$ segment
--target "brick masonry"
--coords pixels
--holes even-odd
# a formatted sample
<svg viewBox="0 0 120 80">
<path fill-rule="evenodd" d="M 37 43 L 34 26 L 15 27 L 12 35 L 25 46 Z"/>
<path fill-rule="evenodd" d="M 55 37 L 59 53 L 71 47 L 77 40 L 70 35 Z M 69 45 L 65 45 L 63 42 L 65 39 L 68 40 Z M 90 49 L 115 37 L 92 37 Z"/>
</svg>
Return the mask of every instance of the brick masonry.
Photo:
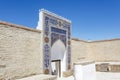
<svg viewBox="0 0 120 80">
<path fill-rule="evenodd" d="M 96 64 L 96 71 L 101 72 L 120 72 L 120 64 L 111 64 L 107 63 L 104 63 L 100 64 Z"/>
<path fill-rule="evenodd" d="M 41 31 L 28 28 L 26 28 L 22 26 L 15 25 L 10 23 L 0 22 L 0 80 L 3 79 L 13 79 L 20 78 L 37 74 L 43 73 L 43 59 L 42 48 L 41 43 L 42 45 Z M 111 61 L 115 61 L 119 62 L 120 60 L 120 39 L 114 39 L 110 40 L 100 41 L 89 42 L 77 39 L 72 39 L 71 45 L 72 49 L 72 55 L 71 53 L 72 64 L 75 62 L 77 62 L 85 60 L 93 60 L 97 62 L 99 61 L 102 62 Z M 111 66 L 111 71 L 115 71 L 119 69 L 119 66 Z M 117 68 L 114 68 L 115 67 Z"/>
<path fill-rule="evenodd" d="M 33 75 L 42 73 L 42 60 L 41 47 L 40 43 L 41 45 L 41 36 L 40 31 L 34 31 L 34 30 L 32 31 L 28 29 L 24 28 L 14 27 L 12 25 L 12 27 L 8 25 L 1 24 L 0 27 L 0 80 L 3 79 L 14 79 L 23 77 Z"/>
</svg>

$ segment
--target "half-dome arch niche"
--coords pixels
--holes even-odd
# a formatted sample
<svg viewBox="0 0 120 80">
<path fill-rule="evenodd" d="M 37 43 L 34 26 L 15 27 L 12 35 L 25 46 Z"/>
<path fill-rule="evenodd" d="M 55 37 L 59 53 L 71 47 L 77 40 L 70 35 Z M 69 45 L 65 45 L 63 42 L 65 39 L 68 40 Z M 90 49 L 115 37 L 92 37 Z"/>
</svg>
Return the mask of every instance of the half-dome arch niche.
<svg viewBox="0 0 120 80">
<path fill-rule="evenodd" d="M 65 71 L 66 63 L 66 59 L 63 58 L 66 58 L 66 54 L 65 56 L 66 52 L 66 48 L 63 42 L 59 39 L 60 40 L 58 40 L 55 42 L 54 43 L 52 46 L 51 51 L 51 71 L 53 75 L 58 75 L 58 77 L 61 77 L 62 73 L 61 75 L 62 71 Z"/>
<path fill-rule="evenodd" d="M 65 51 L 66 49 L 64 44 L 61 40 L 57 40 L 53 45 L 51 49 L 51 60 L 62 60 L 64 57 Z"/>
<path fill-rule="evenodd" d="M 59 63 L 59 67 L 60 67 L 59 71 L 61 75 L 62 78 L 62 74 L 63 72 L 61 71 L 66 71 L 70 69 L 71 63 L 71 43 L 70 45 L 71 41 L 71 21 L 55 14 L 46 10 L 42 9 L 39 14 L 40 18 L 39 23 L 38 21 L 38 26 L 37 28 L 41 30 L 42 34 L 42 40 L 43 44 L 42 42 L 43 52 L 43 72 L 46 74 L 52 74 L 52 64 L 55 65 Z M 54 65 L 53 67 L 55 67 Z"/>
</svg>

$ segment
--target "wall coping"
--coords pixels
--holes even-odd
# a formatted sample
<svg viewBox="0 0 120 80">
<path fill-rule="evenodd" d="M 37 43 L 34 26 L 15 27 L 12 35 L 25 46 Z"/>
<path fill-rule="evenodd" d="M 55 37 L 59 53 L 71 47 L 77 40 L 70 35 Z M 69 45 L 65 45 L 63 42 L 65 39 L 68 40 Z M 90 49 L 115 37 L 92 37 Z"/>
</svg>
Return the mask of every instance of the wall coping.
<svg viewBox="0 0 120 80">
<path fill-rule="evenodd" d="M 72 38 L 72 40 L 76 41 L 80 41 L 88 43 L 88 41 L 83 40 L 76 38 Z"/>
<path fill-rule="evenodd" d="M 7 22 L 3 21 L 0 21 L 0 24 L 10 26 L 8 27 L 12 27 L 22 29 L 30 31 L 37 32 L 41 33 L 41 31 L 36 29 L 29 28 L 25 26 L 18 25 Z"/>
<path fill-rule="evenodd" d="M 60 19 L 68 22 L 70 23 L 72 22 L 68 19 L 58 15 L 45 9 L 42 9 L 38 11 L 42 11 L 44 13 L 49 15 L 50 13 L 51 15 L 52 16 L 53 16 Z"/>
<path fill-rule="evenodd" d="M 3 21 L 0 21 L 0 24 L 10 26 L 8 27 L 12 27 L 26 30 L 30 31 L 37 32 L 41 33 L 43 31 L 39 30 L 30 28 L 25 26 L 14 24 L 7 22 Z M 89 41 L 83 40 L 76 38 L 72 38 L 72 40 L 85 42 L 88 43 L 102 42 L 113 41 L 120 40 L 120 38 L 116 38 L 112 39 L 103 40 Z"/>
<path fill-rule="evenodd" d="M 116 38 L 112 39 L 109 39 L 103 40 L 91 41 L 90 43 L 98 42 L 102 42 L 113 41 L 120 40 L 120 38 Z"/>
<path fill-rule="evenodd" d="M 104 42 L 113 41 L 120 40 L 120 38 L 109 39 L 103 40 L 90 41 L 83 40 L 76 38 L 72 38 L 72 40 L 85 42 L 88 43 L 93 43 L 100 42 Z"/>
<path fill-rule="evenodd" d="M 94 61 L 82 61 L 80 62 L 76 62 L 72 64 L 77 65 L 84 65 L 82 66 L 87 65 L 94 63 L 96 62 Z"/>
</svg>

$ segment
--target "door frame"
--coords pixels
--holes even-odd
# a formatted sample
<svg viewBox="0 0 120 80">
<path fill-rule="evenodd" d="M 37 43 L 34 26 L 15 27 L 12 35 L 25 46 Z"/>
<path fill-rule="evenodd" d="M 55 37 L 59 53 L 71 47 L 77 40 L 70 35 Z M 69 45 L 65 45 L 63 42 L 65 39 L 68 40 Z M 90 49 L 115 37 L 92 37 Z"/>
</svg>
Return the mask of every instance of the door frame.
<svg viewBox="0 0 120 80">
<path fill-rule="evenodd" d="M 58 62 L 59 63 L 58 67 L 59 65 L 59 75 L 57 76 L 61 77 L 61 60 L 53 60 L 50 62 Z"/>
</svg>

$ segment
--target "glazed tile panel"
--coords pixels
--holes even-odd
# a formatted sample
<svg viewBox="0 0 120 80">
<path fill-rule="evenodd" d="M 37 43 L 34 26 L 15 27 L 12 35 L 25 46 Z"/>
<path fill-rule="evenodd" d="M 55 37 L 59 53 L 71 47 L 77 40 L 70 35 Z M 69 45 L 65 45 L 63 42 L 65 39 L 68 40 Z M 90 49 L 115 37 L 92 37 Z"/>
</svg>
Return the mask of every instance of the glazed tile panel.
<svg viewBox="0 0 120 80">
<path fill-rule="evenodd" d="M 57 40 L 61 40 L 65 46 L 66 47 L 67 55 L 67 59 L 68 57 L 67 61 L 68 67 L 66 68 L 70 69 L 71 59 L 71 33 L 70 29 L 72 28 L 70 28 L 71 24 L 70 23 L 58 18 L 51 16 L 53 15 L 48 14 L 44 14 L 43 23 L 43 34 L 44 32 L 43 36 L 44 44 L 43 42 L 43 47 L 44 63 L 44 72 L 45 74 L 49 74 L 51 73 L 50 69 L 51 71 L 51 65 L 50 67 L 51 59 L 51 49 L 54 44 Z"/>
<path fill-rule="evenodd" d="M 66 31 L 64 30 L 59 29 L 54 27 L 51 27 L 51 32 L 53 32 L 66 35 Z"/>
</svg>

